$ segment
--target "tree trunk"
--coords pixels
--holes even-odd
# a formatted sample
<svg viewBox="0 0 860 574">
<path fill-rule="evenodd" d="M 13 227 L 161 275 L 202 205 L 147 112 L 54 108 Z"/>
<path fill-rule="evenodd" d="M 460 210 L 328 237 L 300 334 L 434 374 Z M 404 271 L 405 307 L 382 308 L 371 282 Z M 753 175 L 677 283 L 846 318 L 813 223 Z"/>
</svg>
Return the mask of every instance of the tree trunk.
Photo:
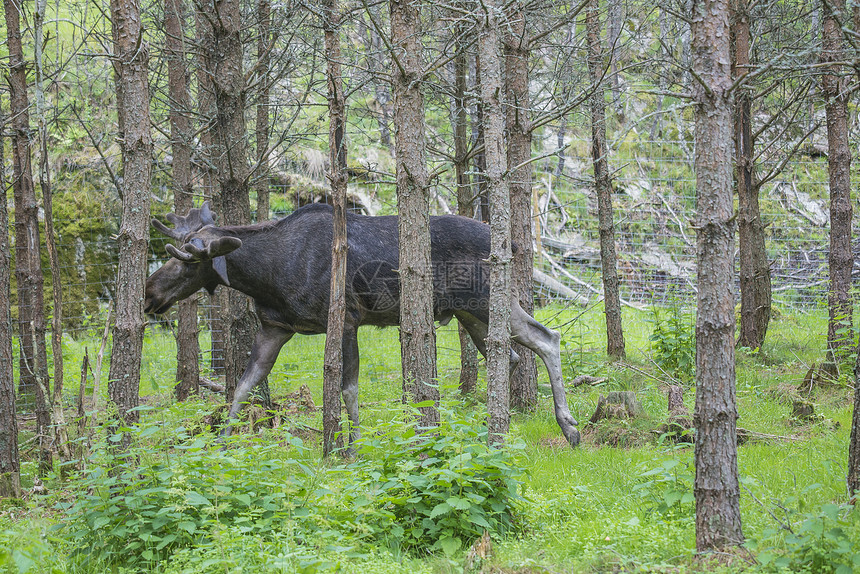
<svg viewBox="0 0 860 574">
<path fill-rule="evenodd" d="M 11 314 L 11 256 L 8 231 L 9 225 L 7 206 L 7 182 L 5 176 L 5 169 L 0 169 L 0 230 L 4 230 L 0 235 L 0 498 L 12 497 L 17 498 L 21 496 L 20 481 L 20 469 L 18 449 L 18 435 L 16 405 L 16 392 L 14 384 L 13 353 L 13 330 Z M 4 147 L 5 143 L 0 132 L 0 166 L 5 167 Z"/>
<path fill-rule="evenodd" d="M 860 353 L 858 353 L 855 360 L 854 375 L 855 380 L 852 422 L 849 446 L 847 483 L 849 496 L 852 503 L 856 503 L 857 492 L 860 488 Z M 860 6 L 854 5 L 852 9 L 852 16 L 855 32 L 860 30 Z"/>
<path fill-rule="evenodd" d="M 45 226 L 45 243 L 48 254 L 52 281 L 52 320 L 51 337 L 54 378 L 53 393 L 51 400 L 51 427 L 53 431 L 55 443 L 63 461 L 68 461 L 72 458 L 62 404 L 63 382 L 63 354 L 62 347 L 63 325 L 62 282 L 60 276 L 60 266 L 53 223 L 52 192 L 48 165 L 47 128 L 46 107 L 43 86 L 44 73 L 43 62 L 44 25 L 46 0 L 37 0 L 34 16 L 35 96 L 40 148 L 39 161 L 39 179 L 43 202 Z M 61 471 L 65 476 L 65 467 L 61 467 Z"/>
<path fill-rule="evenodd" d="M 472 119 L 472 138 L 475 151 L 472 158 L 474 176 L 473 181 L 477 191 L 476 195 L 478 208 L 476 218 L 487 224 L 490 220 L 490 209 L 488 197 L 488 185 L 485 177 L 486 169 L 486 160 L 484 136 L 484 118 L 483 106 L 479 98 L 474 107 L 474 111 Z M 481 73 L 480 56 L 476 54 L 474 60 L 474 84 L 470 92 L 478 94 L 481 92 Z"/>
<path fill-rule="evenodd" d="M 751 113 L 751 95 L 749 87 L 743 86 L 736 92 L 734 125 L 735 137 L 735 159 L 736 169 L 735 180 L 738 193 L 740 282 L 741 302 L 741 322 L 738 346 L 759 349 L 764 341 L 771 314 L 771 291 L 770 272 L 765 243 L 765 229 L 759 205 L 759 186 L 755 181 L 753 160 L 755 143 L 752 136 Z M 732 30 L 734 42 L 733 77 L 740 78 L 748 73 L 750 62 L 750 18 L 747 0 L 734 0 Z"/>
<path fill-rule="evenodd" d="M 117 240 L 119 255 L 116 285 L 116 316 L 112 334 L 113 346 L 108 382 L 109 396 L 117 408 L 123 425 L 132 425 L 140 419 L 137 408 L 144 325 L 143 306 L 150 219 L 151 167 L 153 146 L 150 129 L 148 66 L 148 46 L 142 37 L 143 31 L 138 3 L 131 0 L 110 0 L 114 50 L 113 62 L 116 80 L 119 131 L 118 138 L 123 158 L 122 213 L 120 228 Z M 129 438 L 126 432 L 121 448 L 127 447 Z"/>
<path fill-rule="evenodd" d="M 212 72 L 213 68 L 210 58 L 214 53 L 214 33 L 207 14 L 200 4 L 195 4 L 195 21 L 197 44 L 197 97 L 199 121 L 199 144 L 198 153 L 200 157 L 203 196 L 212 199 L 215 206 L 220 207 L 220 192 L 215 182 L 216 178 L 214 166 L 216 152 L 213 139 L 216 114 L 214 88 L 212 81 Z M 225 350 L 224 345 L 224 330 L 221 311 L 226 308 L 226 289 L 218 288 L 209 298 L 209 304 L 207 310 L 207 321 L 210 332 L 210 367 L 216 374 L 223 375 Z"/>
<path fill-rule="evenodd" d="M 345 300 L 347 261 L 346 195 L 347 189 L 345 130 L 346 113 L 340 66 L 341 52 L 339 37 L 340 21 L 337 0 L 327 0 L 324 9 L 325 51 L 327 71 L 330 129 L 329 136 L 330 181 L 333 207 L 332 260 L 330 290 L 330 301 L 326 334 L 324 369 L 323 427 L 323 452 L 326 457 L 335 449 L 342 446 L 342 437 L 335 434 L 340 430 L 341 392 L 343 376 L 343 341 L 346 304 Z"/>
<path fill-rule="evenodd" d="M 269 115 L 270 93 L 270 57 L 271 47 L 270 42 L 271 8 L 269 0 L 258 0 L 257 7 L 258 31 L 257 49 L 258 67 L 260 71 L 259 88 L 257 96 L 256 109 L 255 141 L 259 165 L 255 188 L 257 201 L 257 222 L 269 220 L 270 204 L 269 198 L 270 192 L 269 169 Z"/>
<path fill-rule="evenodd" d="M 696 364 L 697 395 L 694 419 L 697 432 L 695 455 L 696 545 L 700 552 L 742 544 L 743 540 L 740 517 L 736 433 L 737 408 L 735 393 L 733 263 L 734 218 L 732 193 L 731 148 L 732 113 L 728 5 L 727 0 L 696 0 L 693 5 L 691 50 L 694 74 L 701 79 L 692 84 L 696 106 L 695 120 L 697 191 L 697 278 L 698 282 L 696 336 L 697 355 Z"/>
<path fill-rule="evenodd" d="M 860 354 L 855 358 L 854 377 L 855 381 L 851 432 L 850 434 L 848 464 L 847 485 L 850 500 L 852 504 L 856 503 L 857 494 L 860 489 Z"/>
<path fill-rule="evenodd" d="M 436 405 L 440 396 L 436 384 L 436 345 L 434 325 L 429 219 L 429 192 L 425 159 L 424 112 L 423 96 L 420 88 L 423 82 L 421 55 L 419 4 L 414 0 L 390 0 L 390 8 L 393 69 L 396 170 L 399 223 L 399 270 L 401 294 L 400 317 L 400 335 L 404 392 L 404 398 L 421 403 L 431 400 L 432 406 L 421 406 L 421 426 L 428 427 L 438 425 L 439 417 Z"/>
<path fill-rule="evenodd" d="M 459 215 L 472 218 L 475 213 L 468 169 L 468 146 L 466 96 L 467 86 L 467 59 L 466 44 L 464 36 L 465 32 L 462 26 L 457 29 L 456 40 L 456 53 L 454 61 L 454 111 L 453 115 L 454 159 L 454 167 L 457 186 L 457 203 Z M 461 393 L 466 394 L 473 393 L 477 385 L 478 367 L 478 352 L 467 330 L 458 321 L 458 331 L 460 346 L 460 369 L 459 388 Z"/>
<path fill-rule="evenodd" d="M 190 79 L 186 62 L 185 7 L 183 0 L 165 0 L 165 44 L 168 60 L 168 83 L 170 110 L 171 147 L 173 156 L 172 175 L 174 186 L 174 213 L 184 216 L 193 206 L 193 194 L 191 164 L 191 139 L 190 120 L 191 106 L 189 88 Z M 175 393 L 177 400 L 182 401 L 199 391 L 199 345 L 197 335 L 197 301 L 194 296 L 178 302 L 178 323 L 176 335 L 177 349 L 177 365 Z"/>
<path fill-rule="evenodd" d="M 519 247 L 512 260 L 511 273 L 512 288 L 522 308 L 531 315 L 534 310 L 533 282 L 532 273 L 534 265 L 531 204 L 532 200 L 532 167 L 530 162 L 532 138 L 528 90 L 529 82 L 529 47 L 526 41 L 526 15 L 520 6 L 512 4 L 508 9 L 505 39 L 505 53 L 506 125 L 508 137 L 507 164 L 512 171 L 509 182 L 511 230 L 510 240 Z M 511 375 L 510 383 L 511 407 L 526 412 L 533 411 L 537 403 L 537 374 L 534 352 L 513 341 L 512 348 L 520 357 L 519 365 Z"/>
<path fill-rule="evenodd" d="M 216 0 L 211 21 L 213 32 L 212 53 L 207 57 L 213 72 L 211 77 L 215 100 L 216 116 L 213 135 L 220 196 L 220 209 L 225 225 L 239 225 L 251 223 L 250 210 L 246 137 L 244 116 L 245 106 L 245 87 L 242 62 L 241 17 L 239 0 Z M 247 296 L 229 288 L 224 298 L 225 306 L 221 311 L 225 356 L 225 382 L 227 401 L 232 401 L 237 382 L 246 367 L 257 328 L 257 321 Z M 260 382 L 260 393 L 264 398 L 269 396 L 267 380 Z"/>
<path fill-rule="evenodd" d="M 15 234 L 16 278 L 18 294 L 18 320 L 21 351 L 20 356 L 19 392 L 24 396 L 32 394 L 35 400 L 40 466 L 40 474 L 44 475 L 52 469 L 52 454 L 50 434 L 49 377 L 45 340 L 46 330 L 44 312 L 43 274 L 41 264 L 37 198 L 35 192 L 31 165 L 29 103 L 27 92 L 27 75 L 21 41 L 19 8 L 16 2 L 4 0 L 9 54 L 9 85 L 10 89 L 13 167 L 13 193 L 15 209 Z"/>
<path fill-rule="evenodd" d="M 844 53 L 841 23 L 846 15 L 844 0 L 823 1 L 822 51 L 820 59 L 823 64 L 830 64 L 822 77 L 821 87 L 824 98 L 827 125 L 830 202 L 830 238 L 829 265 L 830 285 L 828 301 L 829 312 L 828 335 L 828 349 L 832 352 L 847 351 L 853 347 L 853 339 L 850 333 L 852 322 L 851 273 L 853 265 L 853 254 L 851 249 L 852 229 L 852 207 L 850 193 L 850 173 L 851 155 L 848 142 L 848 94 L 846 80 L 841 66 L 835 63 L 844 60 Z"/>
<path fill-rule="evenodd" d="M 604 290 L 604 300 L 607 334 L 607 352 L 610 357 L 622 359 L 625 355 L 625 345 L 622 325 L 620 297 L 614 234 L 614 223 L 612 203 L 612 189 L 608 165 L 608 147 L 606 142 L 605 99 L 602 86 L 603 66 L 603 58 L 600 40 L 600 26 L 597 0 L 590 0 L 585 12 L 588 50 L 588 69 L 593 92 L 590 98 L 591 109 L 592 153 L 596 193 L 598 202 L 598 217 L 602 274 Z"/>
<path fill-rule="evenodd" d="M 610 51 L 610 73 L 609 77 L 612 94 L 612 101 L 615 108 L 618 121 L 623 124 L 625 120 L 624 113 L 624 108 L 621 101 L 621 89 L 618 68 L 618 59 L 619 43 L 624 21 L 624 14 L 623 7 L 620 0 L 608 0 L 607 31 L 609 51 Z M 595 33 L 599 38 L 599 30 Z M 596 11 L 599 6 L 595 6 Z"/>
<path fill-rule="evenodd" d="M 494 3 L 482 18 L 482 25 L 478 31 L 478 47 L 481 75 L 481 103 L 483 110 L 485 152 L 487 168 L 485 177 L 488 184 L 488 193 L 491 209 L 490 230 L 491 234 L 489 324 L 487 339 L 488 429 L 490 444 L 502 443 L 510 425 L 509 372 L 510 364 L 510 302 L 512 297 L 511 286 L 511 210 L 508 183 L 506 179 L 507 163 L 504 138 L 505 118 L 501 100 L 504 84 L 502 45 L 498 13 L 501 9 L 501 3 Z"/>
</svg>

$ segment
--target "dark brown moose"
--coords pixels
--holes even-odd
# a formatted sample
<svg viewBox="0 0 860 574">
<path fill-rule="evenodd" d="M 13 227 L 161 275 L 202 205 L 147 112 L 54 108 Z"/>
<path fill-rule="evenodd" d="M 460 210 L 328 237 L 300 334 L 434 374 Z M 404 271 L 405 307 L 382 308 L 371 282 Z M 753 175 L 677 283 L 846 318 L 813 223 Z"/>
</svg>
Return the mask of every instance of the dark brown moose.
<svg viewBox="0 0 860 574">
<path fill-rule="evenodd" d="M 280 220 L 249 225 L 217 227 L 208 202 L 183 217 L 168 213 L 173 229 L 154 219 L 153 226 L 178 243 L 166 247 L 172 258 L 146 280 L 145 311 L 151 314 L 163 314 L 171 305 L 205 287 L 211 294 L 219 284 L 236 289 L 254 299 L 261 325 L 246 368 L 238 383 L 229 415 L 234 421 L 254 386 L 269 374 L 282 347 L 294 334 L 318 334 L 326 332 L 329 305 L 332 233 L 332 211 L 328 205 L 311 204 Z M 356 330 L 363 325 L 382 327 L 399 325 L 398 217 L 347 215 L 348 249 L 345 328 L 343 338 L 343 399 L 355 432 L 349 437 L 351 445 L 357 437 L 359 355 Z M 468 331 L 480 352 L 485 355 L 488 319 L 490 231 L 487 225 L 465 217 L 449 215 L 431 217 L 431 232 L 435 319 L 445 324 L 455 315 Z M 543 326 L 524 311 L 514 297 L 511 301 L 511 338 L 535 352 L 546 365 L 553 393 L 555 417 L 565 437 L 575 447 L 581 438 L 567 404 L 561 368 L 559 334 Z M 520 358 L 512 351 L 511 366 L 512 370 Z"/>
</svg>

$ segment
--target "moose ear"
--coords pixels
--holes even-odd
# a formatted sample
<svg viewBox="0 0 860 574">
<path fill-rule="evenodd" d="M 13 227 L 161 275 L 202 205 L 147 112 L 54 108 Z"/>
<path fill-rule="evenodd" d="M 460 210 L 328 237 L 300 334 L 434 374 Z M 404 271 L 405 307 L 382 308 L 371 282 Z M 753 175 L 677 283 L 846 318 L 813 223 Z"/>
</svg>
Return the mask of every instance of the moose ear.
<svg viewBox="0 0 860 574">
<path fill-rule="evenodd" d="M 229 280 L 227 275 L 226 260 L 224 256 L 216 256 L 212 261 L 212 265 L 214 270 L 225 286 L 230 286 Z"/>
</svg>

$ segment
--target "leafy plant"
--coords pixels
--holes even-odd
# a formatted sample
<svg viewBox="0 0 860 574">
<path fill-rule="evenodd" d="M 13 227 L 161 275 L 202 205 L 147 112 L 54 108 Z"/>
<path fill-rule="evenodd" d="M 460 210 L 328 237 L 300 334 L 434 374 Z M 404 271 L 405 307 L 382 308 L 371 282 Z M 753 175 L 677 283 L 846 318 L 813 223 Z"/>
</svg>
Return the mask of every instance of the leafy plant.
<svg viewBox="0 0 860 574">
<path fill-rule="evenodd" d="M 343 469 L 356 476 L 347 488 L 348 513 L 353 514 L 354 520 L 370 528 L 369 535 L 386 543 L 395 552 L 411 553 L 441 551 L 450 556 L 486 531 L 495 537 L 518 530 L 516 504 L 523 500 L 519 493 L 522 472 L 514 462 L 513 451 L 523 446 L 520 442 L 500 448 L 487 447 L 487 427 L 474 415 L 443 409 L 441 424 L 431 432 L 416 434 L 415 423 L 394 419 L 371 430 L 359 444 L 363 458 Z"/>
<path fill-rule="evenodd" d="M 694 514 L 694 501 L 693 486 L 694 472 L 689 463 L 684 463 L 676 459 L 665 459 L 655 468 L 643 470 L 639 475 L 641 482 L 633 487 L 633 492 L 637 493 L 642 500 L 649 504 L 650 510 L 672 518 L 692 518 Z M 640 465 L 640 469 L 645 468 Z"/>
<path fill-rule="evenodd" d="M 696 344 L 691 313 L 683 311 L 678 304 L 670 306 L 669 317 L 665 320 L 661 318 L 657 308 L 653 308 L 653 317 L 651 321 L 654 325 L 654 329 L 649 338 L 654 355 L 655 362 L 668 373 L 684 381 L 690 381 L 695 376 L 695 362 Z"/>
<path fill-rule="evenodd" d="M 181 434 L 174 452 L 150 450 L 139 440 L 158 433 L 160 426 L 148 426 L 141 429 L 123 429 L 137 436 L 137 445 L 121 459 L 103 446 L 95 452 L 102 462 L 93 467 L 71 487 L 82 493 L 76 503 L 60 504 L 71 518 L 65 529 L 77 548 L 74 553 L 84 564 L 98 563 L 115 565 L 138 566 L 163 560 L 179 549 L 206 543 L 217 530 L 227 528 L 241 534 L 266 538 L 280 522 L 296 510 L 295 500 L 303 491 L 301 482 L 295 478 L 296 461 L 276 458 L 271 451 L 281 445 L 256 444 L 253 448 L 246 446 L 225 452 L 211 452 L 202 438 L 191 439 Z M 301 449 L 301 440 L 292 438 L 292 445 Z M 138 459 L 140 464 L 127 464 Z"/>
<path fill-rule="evenodd" d="M 765 530 L 761 539 L 748 541 L 747 547 L 756 552 L 759 562 L 769 571 L 785 571 L 796 572 L 848 574 L 860 570 L 860 516 L 855 508 L 849 505 L 824 504 L 814 512 L 805 514 L 800 522 L 781 540 L 783 532 L 773 529 Z"/>
</svg>

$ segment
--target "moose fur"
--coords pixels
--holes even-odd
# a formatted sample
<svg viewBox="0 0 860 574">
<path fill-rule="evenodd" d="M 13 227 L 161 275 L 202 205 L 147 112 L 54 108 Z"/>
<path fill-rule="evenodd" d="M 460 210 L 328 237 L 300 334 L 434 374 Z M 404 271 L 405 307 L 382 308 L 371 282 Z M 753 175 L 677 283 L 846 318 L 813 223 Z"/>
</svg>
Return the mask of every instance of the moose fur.
<svg viewBox="0 0 860 574">
<path fill-rule="evenodd" d="M 329 304 L 332 236 L 332 212 L 329 206 L 317 204 L 307 206 L 280 220 L 244 226 L 214 226 L 214 216 L 207 202 L 199 209 L 192 209 L 186 217 L 168 214 L 173 229 L 154 219 L 152 226 L 175 240 L 180 247 L 166 246 L 172 258 L 146 280 L 145 312 L 163 314 L 176 302 L 204 288 L 213 293 L 218 285 L 227 285 L 253 298 L 261 324 L 247 366 L 238 382 L 229 416 L 234 419 L 248 398 L 251 389 L 269 374 L 283 345 L 295 334 L 318 334 L 326 332 Z M 348 244 L 342 394 L 353 428 L 357 433 L 359 354 L 356 329 L 365 325 L 383 327 L 399 325 L 398 217 L 347 215 Z M 430 217 L 434 289 L 434 316 L 443 324 L 455 316 L 466 329 L 480 352 L 486 356 L 486 340 L 489 317 L 489 267 L 490 233 L 487 225 L 465 217 L 449 215 Z M 561 369 L 559 334 L 527 315 L 514 296 L 511 300 L 511 337 L 540 356 L 548 370 L 554 401 L 555 417 L 566 439 L 575 447 L 580 441 L 576 423 L 567 405 Z M 512 351 L 512 370 L 519 359 Z"/>
</svg>

